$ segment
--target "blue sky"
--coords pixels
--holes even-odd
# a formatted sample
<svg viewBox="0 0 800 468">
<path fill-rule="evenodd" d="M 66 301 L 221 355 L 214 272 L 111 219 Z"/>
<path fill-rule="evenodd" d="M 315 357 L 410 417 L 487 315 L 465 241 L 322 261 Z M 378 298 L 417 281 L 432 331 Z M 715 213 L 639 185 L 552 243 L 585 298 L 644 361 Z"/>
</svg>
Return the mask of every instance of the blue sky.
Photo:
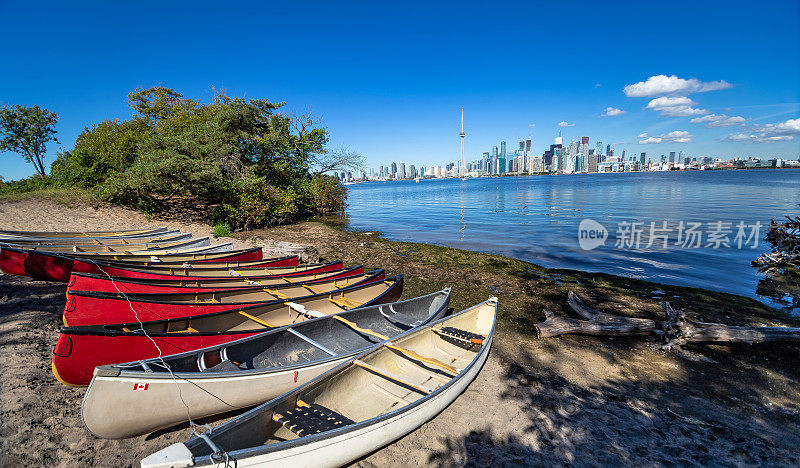
<svg viewBox="0 0 800 468">
<path fill-rule="evenodd" d="M 535 152 L 543 152 L 560 130 L 565 138 L 586 136 L 634 153 L 644 151 L 653 156 L 682 150 L 693 156 L 776 156 L 797 159 L 800 152 L 800 44 L 800 2 L 688 2 L 520 2 L 445 3 L 441 2 L 284 2 L 278 6 L 264 2 L 179 3 L 167 2 L 34 2 L 0 1 L 0 37 L 4 44 L 0 78 L 0 105 L 37 104 L 58 113 L 60 147 L 70 149 L 81 130 L 108 118 L 128 118 L 131 114 L 123 99 L 133 88 L 164 84 L 193 99 L 210 100 L 212 85 L 234 95 L 286 101 L 290 110 L 312 110 L 331 131 L 331 147 L 346 146 L 363 154 L 371 166 L 398 161 L 419 165 L 442 164 L 458 158 L 460 107 L 465 109 L 468 160 L 506 139 L 511 150 L 518 139 L 532 134 Z M 8 180 L 32 175 L 34 169 L 13 153 L 0 154 L 0 174 Z M 608 107 L 625 111 L 622 115 L 601 116 Z M 643 82 L 635 91 L 626 96 L 625 86 Z M 48 163 L 52 162 L 58 145 L 50 145 Z"/>
</svg>

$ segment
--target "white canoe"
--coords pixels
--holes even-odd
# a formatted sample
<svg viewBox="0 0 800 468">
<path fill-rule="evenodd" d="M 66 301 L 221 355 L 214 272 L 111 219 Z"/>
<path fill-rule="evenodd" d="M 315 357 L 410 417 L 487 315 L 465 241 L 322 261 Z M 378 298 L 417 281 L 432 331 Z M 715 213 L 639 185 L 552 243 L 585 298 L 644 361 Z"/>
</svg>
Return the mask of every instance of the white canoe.
<svg viewBox="0 0 800 468">
<path fill-rule="evenodd" d="M 185 421 L 188 415 L 195 419 L 263 403 L 307 382 L 387 338 L 396 336 L 414 327 L 426 324 L 443 316 L 449 304 L 450 288 L 435 293 L 404 301 L 356 309 L 338 314 L 339 318 L 328 316 L 277 329 L 244 339 L 194 351 L 136 362 L 98 367 L 83 400 L 81 417 L 88 430 L 99 437 L 116 439 L 140 435 Z"/>
<path fill-rule="evenodd" d="M 478 375 L 489 354 L 497 311 L 497 298 L 491 299 L 452 316 L 404 334 L 346 362 L 305 385 L 264 404 L 214 429 L 184 443 L 174 444 L 143 459 L 140 466 L 147 468 L 229 465 L 238 467 L 263 466 L 313 467 L 345 465 L 409 433 L 434 417 L 456 399 Z M 454 338 L 450 331 L 467 338 Z"/>
</svg>

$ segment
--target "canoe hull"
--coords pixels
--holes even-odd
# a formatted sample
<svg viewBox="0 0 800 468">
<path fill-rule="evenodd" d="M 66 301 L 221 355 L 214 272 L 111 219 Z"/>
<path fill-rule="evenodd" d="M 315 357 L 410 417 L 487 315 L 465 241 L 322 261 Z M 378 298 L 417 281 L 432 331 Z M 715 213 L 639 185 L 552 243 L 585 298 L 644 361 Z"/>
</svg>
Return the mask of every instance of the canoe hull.
<svg viewBox="0 0 800 468">
<path fill-rule="evenodd" d="M 53 353 L 52 362 L 53 373 L 60 382 L 72 386 L 84 386 L 89 385 L 95 366 L 133 361 L 178 353 L 229 342 L 257 334 L 256 331 L 246 333 L 223 333 L 211 335 L 156 336 L 151 339 L 142 335 L 126 335 L 60 334 Z M 153 340 L 158 344 L 158 348 L 154 345 Z"/>
<path fill-rule="evenodd" d="M 164 334 L 155 334 L 151 337 L 126 332 L 101 333 L 97 332 L 73 331 L 63 327 L 53 352 L 52 363 L 52 370 L 58 381 L 71 386 L 85 386 L 90 383 L 94 368 L 101 365 L 129 362 L 188 351 L 225 343 L 257 334 L 263 330 L 249 330 L 238 332 L 219 331 L 213 334 L 188 334 L 184 333 Z M 396 302 L 402 294 L 403 286 L 402 275 L 393 278 L 394 284 L 379 295 L 364 303 L 360 307 Z M 341 291 L 371 287 L 370 284 L 353 288 L 347 288 Z M 135 325 L 130 326 L 135 329 Z"/>
<path fill-rule="evenodd" d="M 173 425 L 186 419 L 188 406 L 192 420 L 263 403 L 310 381 L 327 371 L 347 360 L 348 355 L 339 359 L 311 366 L 234 378 L 196 379 L 173 381 L 170 377 L 145 381 L 131 377 L 106 377 L 93 379 L 82 404 L 81 412 L 84 423 L 90 432 L 99 437 L 113 439 L 133 437 L 149 431 Z M 125 425 L 107 416 L 118 412 L 122 407 L 125 412 Z M 153 411 L 153 402 L 159 402 L 159 411 Z M 180 400 L 187 402 L 185 407 Z"/>
<path fill-rule="evenodd" d="M 147 265 L 141 265 L 137 264 L 125 265 L 125 261 L 118 262 L 114 262 L 108 265 L 75 260 L 72 272 L 82 273 L 99 274 L 105 275 L 104 270 L 109 270 L 113 266 L 124 268 L 136 268 L 145 269 L 151 266 L 163 266 L 159 263 L 150 263 Z M 243 268 L 282 267 L 288 267 L 300 265 L 298 257 L 285 257 L 274 260 L 266 259 L 262 262 L 258 262 Z M 237 268 L 240 261 L 207 261 L 196 261 L 186 262 L 192 264 L 203 263 L 206 265 L 211 265 L 223 267 Z"/>
<path fill-rule="evenodd" d="M 247 288 L 253 287 L 244 280 L 240 280 L 240 286 L 201 286 L 181 285 L 185 280 L 166 281 L 162 284 L 152 284 L 144 282 L 137 282 L 137 279 L 114 277 L 113 281 L 106 277 L 97 277 L 78 275 L 73 274 L 69 281 L 67 289 L 68 294 L 72 291 L 88 291 L 116 293 L 120 292 L 129 293 L 181 293 L 204 292 L 211 290 L 227 290 Z M 321 274 L 319 278 L 308 280 L 301 283 L 338 279 L 364 274 L 363 266 L 355 269 L 343 270 L 339 273 L 335 270 Z M 224 284 L 228 284 L 236 278 L 232 278 Z M 171 282 L 175 285 L 166 285 Z M 326 273 L 331 273 L 327 277 Z M 207 283 L 213 284 L 213 281 Z"/>
<path fill-rule="evenodd" d="M 256 280 L 259 278 L 265 278 L 285 276 L 290 276 L 316 272 L 325 272 L 343 268 L 343 263 L 340 261 L 306 269 L 298 266 L 298 271 L 258 276 L 248 276 L 248 270 L 258 270 L 256 269 L 242 269 L 238 271 L 243 273 L 236 276 L 225 274 L 225 276 L 203 276 L 199 274 L 195 276 L 175 275 L 148 272 L 147 269 L 140 269 L 132 268 L 130 269 L 113 266 L 102 266 L 103 274 L 115 277 L 142 279 L 169 280 L 186 280 L 205 279 L 236 278 L 240 277 L 243 278 Z M 186 269 L 176 268 L 176 270 L 186 271 Z M 257 274 L 252 272 L 249 273 Z"/>
<path fill-rule="evenodd" d="M 67 282 L 76 263 L 85 264 L 84 268 L 93 268 L 91 261 L 80 259 L 76 256 L 56 255 L 45 252 L 2 248 L 0 252 L 0 270 L 8 274 L 31 277 L 38 280 Z M 228 255 L 213 251 L 214 247 L 206 248 L 202 253 L 195 254 L 199 257 L 209 253 L 215 253 L 210 259 L 199 258 L 190 262 L 233 261 L 246 261 L 262 259 L 261 249 L 254 249 L 238 252 Z M 195 255 L 190 253 L 186 255 Z M 166 258 L 166 255 L 160 254 Z"/>
<path fill-rule="evenodd" d="M 196 316 L 252 306 L 282 299 L 271 296 L 262 300 L 230 303 L 197 303 L 151 302 L 139 301 L 132 297 L 122 298 L 114 298 L 83 295 L 68 294 L 63 315 L 63 323 L 67 326 L 73 326 L 96 325 L 152 321 Z M 370 280 L 370 282 L 381 281 L 385 279 L 385 275 L 381 274 Z M 344 287 L 360 286 L 367 283 L 358 282 L 353 284 L 342 285 L 340 289 Z"/>
<path fill-rule="evenodd" d="M 228 454 L 233 465 L 238 468 L 261 466 L 289 466 L 293 468 L 334 467 L 344 466 L 410 433 L 432 419 L 451 404 L 476 378 L 487 360 L 491 346 L 491 339 L 489 339 L 478 357 L 459 379 L 423 404 L 417 405 L 394 416 L 356 430 L 348 431 L 319 440 L 272 452 L 239 458 L 235 451 Z M 165 468 L 169 466 L 175 466 L 160 459 L 157 452 L 141 461 L 142 468 Z M 212 466 L 213 462 L 207 456 L 194 461 L 197 466 Z"/>
</svg>

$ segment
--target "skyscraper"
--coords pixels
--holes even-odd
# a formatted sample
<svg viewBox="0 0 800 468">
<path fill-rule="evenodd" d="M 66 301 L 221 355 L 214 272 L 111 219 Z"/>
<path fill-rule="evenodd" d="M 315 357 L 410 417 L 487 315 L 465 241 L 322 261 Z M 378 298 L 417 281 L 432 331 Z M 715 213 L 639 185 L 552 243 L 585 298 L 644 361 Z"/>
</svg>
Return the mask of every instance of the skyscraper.
<svg viewBox="0 0 800 468">
<path fill-rule="evenodd" d="M 646 156 L 646 152 L 641 152 L 640 157 L 640 164 L 643 166 L 645 164 Z"/>
<path fill-rule="evenodd" d="M 501 141 L 500 146 L 500 157 L 505 158 L 506 158 L 507 154 L 506 149 L 506 143 L 505 141 Z"/>
<path fill-rule="evenodd" d="M 606 147 L 606 151 L 605 153 L 606 157 L 614 155 L 611 149 L 611 145 L 609 143 Z"/>
<path fill-rule="evenodd" d="M 397 174 L 397 178 L 402 179 L 406 178 L 406 170 L 405 163 L 401 161 L 399 164 L 399 166 Z"/>
<path fill-rule="evenodd" d="M 581 144 L 588 145 L 589 143 L 589 137 L 584 136 L 581 140 Z"/>
<path fill-rule="evenodd" d="M 674 163 L 675 161 L 675 154 L 677 154 L 673 151 L 674 152 L 669 152 L 669 161 L 670 163 Z"/>
<path fill-rule="evenodd" d="M 391 174 L 390 172 L 391 177 L 395 177 L 397 173 L 397 164 L 394 162 L 392 162 L 391 167 Z"/>
</svg>

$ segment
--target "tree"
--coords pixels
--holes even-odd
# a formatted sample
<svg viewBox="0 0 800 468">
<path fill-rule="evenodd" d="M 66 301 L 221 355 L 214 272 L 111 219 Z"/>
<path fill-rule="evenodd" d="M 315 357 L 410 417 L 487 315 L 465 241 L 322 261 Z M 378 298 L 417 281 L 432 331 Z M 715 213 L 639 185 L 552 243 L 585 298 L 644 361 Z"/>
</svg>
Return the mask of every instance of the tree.
<svg viewBox="0 0 800 468">
<path fill-rule="evenodd" d="M 55 127 L 58 119 L 57 114 L 41 108 L 37 104 L 31 107 L 16 105 L 12 107 L 0 109 L 0 152 L 9 151 L 15 152 L 23 156 L 28 162 L 32 163 L 40 176 L 45 177 L 44 157 L 46 150 L 46 144 L 51 141 L 60 143 L 54 136 L 56 132 Z"/>
<path fill-rule="evenodd" d="M 352 169 L 363 164 L 363 156 L 359 153 L 351 150 L 344 145 L 339 148 L 329 152 L 316 154 L 313 163 L 316 174 L 322 174 L 326 172 L 344 169 Z"/>
</svg>

